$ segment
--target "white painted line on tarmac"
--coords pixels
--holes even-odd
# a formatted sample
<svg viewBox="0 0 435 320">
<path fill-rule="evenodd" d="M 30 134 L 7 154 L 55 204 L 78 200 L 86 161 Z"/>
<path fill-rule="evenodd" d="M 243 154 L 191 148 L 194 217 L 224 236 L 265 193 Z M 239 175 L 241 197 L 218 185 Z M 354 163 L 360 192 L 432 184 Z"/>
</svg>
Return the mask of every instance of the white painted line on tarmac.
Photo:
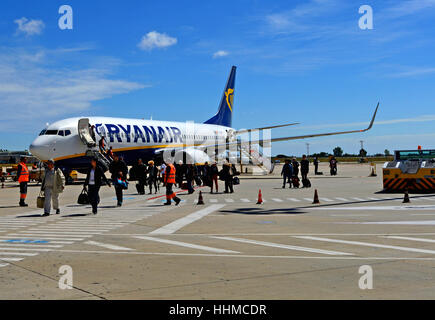
<svg viewBox="0 0 435 320">
<path fill-rule="evenodd" d="M 23 256 L 36 256 L 39 254 L 37 253 L 25 253 L 9 252 L 0 252 L 0 256 L 6 255 Z"/>
<path fill-rule="evenodd" d="M 273 201 L 278 202 L 283 202 L 283 200 L 278 198 L 272 198 Z"/>
<path fill-rule="evenodd" d="M 4 264 L 0 264 L 0 268 L 3 267 L 5 267 L 9 265 L 8 263 Z"/>
<path fill-rule="evenodd" d="M 0 250 L 11 251 L 40 251 L 47 252 L 52 251 L 52 249 L 42 248 L 18 248 L 4 247 L 0 247 Z"/>
<path fill-rule="evenodd" d="M 344 198 L 338 197 L 334 198 L 340 201 L 348 202 L 349 200 Z"/>
<path fill-rule="evenodd" d="M 157 252 L 141 252 L 133 251 L 135 252 L 121 251 L 118 252 L 110 251 L 71 250 L 63 249 L 52 250 L 56 252 L 73 253 L 83 254 L 84 253 L 92 254 L 133 255 L 177 256 L 188 257 L 215 257 L 224 258 L 256 259 L 260 258 L 267 259 L 276 259 L 280 260 L 284 259 L 293 260 L 351 260 L 362 261 L 371 260 L 376 261 L 391 260 L 402 261 L 406 260 L 419 261 L 435 261 L 435 257 L 384 257 L 374 257 L 366 256 L 368 257 L 354 256 L 309 256 L 305 255 L 293 256 L 263 255 L 224 254 L 198 253 L 179 253 Z"/>
<path fill-rule="evenodd" d="M 374 211 L 379 210 L 379 211 L 383 210 L 392 211 L 392 210 L 403 211 L 417 210 L 424 211 L 431 211 L 435 210 L 435 206 L 431 206 L 419 205 L 421 206 L 413 205 L 415 206 L 408 205 L 404 205 L 402 206 L 368 206 L 348 207 L 334 206 L 333 208 L 327 207 L 314 207 L 310 209 L 315 210 L 352 210 L 363 211 L 372 210 L 370 211 L 376 210 Z"/>
<path fill-rule="evenodd" d="M 419 238 L 412 237 L 394 236 L 384 236 L 382 237 L 392 239 L 405 240 L 421 242 L 434 243 L 435 243 L 435 239 L 431 239 Z"/>
<path fill-rule="evenodd" d="M 51 231 L 35 230 L 32 230 L 28 231 L 20 231 L 20 233 L 25 234 L 52 234 L 70 236 L 78 236 L 78 237 L 94 235 L 98 234 L 102 234 L 102 232 L 75 232 L 67 231 L 63 232 L 57 231 Z"/>
<path fill-rule="evenodd" d="M 251 244 L 265 246 L 269 247 L 273 247 L 291 250 L 308 252 L 324 254 L 329 255 L 354 255 L 350 253 L 341 252 L 312 248 L 297 246 L 280 244 L 268 242 L 252 240 L 250 239 L 246 239 L 230 237 L 222 237 L 212 236 L 211 238 L 238 242 Z"/>
<path fill-rule="evenodd" d="M 112 228 L 110 229 L 105 228 L 97 229 L 76 228 L 67 227 L 43 227 L 39 228 L 32 228 L 28 230 L 31 231 L 47 231 L 52 232 L 50 231 L 67 232 L 104 232 L 112 230 Z"/>
<path fill-rule="evenodd" d="M 38 240 L 59 240 L 64 241 L 62 240 L 69 241 L 81 241 L 85 239 L 83 238 L 66 238 L 62 236 L 56 237 L 51 236 L 49 237 L 41 237 L 41 235 L 36 235 L 38 236 L 32 237 L 24 236 L 20 234 L 10 234 L 6 236 L 0 236 L 0 239 L 20 239 L 35 240 L 35 238 Z"/>
<path fill-rule="evenodd" d="M 2 242 L 0 245 L 9 247 L 26 248 L 28 247 L 33 248 L 58 248 L 63 247 L 62 245 L 58 245 L 42 244 L 37 243 L 29 244 L 11 243 L 6 243 Z"/>
<path fill-rule="evenodd" d="M 294 198 L 286 198 L 289 200 L 295 202 L 300 202 L 301 200 Z"/>
<path fill-rule="evenodd" d="M 313 202 L 313 199 L 309 198 L 302 198 L 305 200 L 309 202 Z"/>
<path fill-rule="evenodd" d="M 357 201 L 368 201 L 366 200 L 361 198 L 355 197 L 353 197 L 351 198 Z"/>
<path fill-rule="evenodd" d="M 335 201 L 328 198 L 321 197 L 320 200 L 327 202 L 332 202 Z"/>
<path fill-rule="evenodd" d="M 225 198 L 225 201 L 228 203 L 234 203 L 234 199 L 229 198 Z"/>
<path fill-rule="evenodd" d="M 299 238 L 302 239 L 319 241 L 336 243 L 353 245 L 370 247 L 377 248 L 393 249 L 394 250 L 413 252 L 432 254 L 435 254 L 435 250 L 429 250 L 417 248 L 404 247 L 380 244 L 363 242 L 357 241 L 351 241 L 334 239 L 317 237 L 307 236 L 295 236 L 295 238 Z"/>
<path fill-rule="evenodd" d="M 367 199 L 377 201 L 381 199 L 373 197 L 372 197 L 370 197 Z"/>
<path fill-rule="evenodd" d="M 122 251 L 130 251 L 135 250 L 130 248 L 115 245 L 104 243 L 93 241 L 86 241 L 85 244 L 99 246 L 108 249 Z"/>
<path fill-rule="evenodd" d="M 209 202 L 212 203 L 216 203 L 219 201 L 216 199 L 209 199 Z"/>
<path fill-rule="evenodd" d="M 216 205 L 211 205 L 205 208 L 190 214 L 184 217 L 179 219 L 172 222 L 167 225 L 157 229 L 148 234 L 171 234 L 188 225 L 202 218 L 211 213 L 224 207 L 224 204 L 214 204 Z"/>
<path fill-rule="evenodd" d="M 91 237 L 94 235 L 86 235 L 88 234 L 82 235 L 74 235 L 59 233 L 47 233 L 43 232 L 45 233 L 25 233 L 13 234 L 9 234 L 10 236 L 21 237 L 33 237 L 38 238 L 53 237 L 57 237 L 60 239 L 65 240 L 68 238 L 74 238 L 79 239 Z"/>
<path fill-rule="evenodd" d="M 145 236 L 136 236 L 135 238 L 146 240 L 159 242 L 163 243 L 168 244 L 185 247 L 195 249 L 212 252 L 219 253 L 240 253 L 236 251 L 222 249 L 199 245 L 183 242 L 171 240 L 157 238 Z"/>
<path fill-rule="evenodd" d="M 18 262 L 23 260 L 25 258 L 0 258 L 0 261 L 7 262 Z"/>
<path fill-rule="evenodd" d="M 250 202 L 250 200 L 245 198 L 243 198 L 239 200 L 241 200 L 241 201 L 246 203 Z"/>
</svg>

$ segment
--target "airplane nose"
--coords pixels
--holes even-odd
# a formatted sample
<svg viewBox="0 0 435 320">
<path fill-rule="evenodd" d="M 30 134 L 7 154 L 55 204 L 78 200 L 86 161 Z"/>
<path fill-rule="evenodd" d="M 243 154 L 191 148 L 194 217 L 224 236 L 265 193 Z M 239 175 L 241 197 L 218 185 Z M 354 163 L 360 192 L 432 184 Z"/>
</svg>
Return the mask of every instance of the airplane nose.
<svg viewBox="0 0 435 320">
<path fill-rule="evenodd" d="M 38 158 L 38 159 L 43 160 L 48 160 L 46 159 L 45 159 L 47 155 L 47 147 L 38 143 L 35 142 L 35 141 L 30 145 L 29 149 L 30 153 Z"/>
</svg>

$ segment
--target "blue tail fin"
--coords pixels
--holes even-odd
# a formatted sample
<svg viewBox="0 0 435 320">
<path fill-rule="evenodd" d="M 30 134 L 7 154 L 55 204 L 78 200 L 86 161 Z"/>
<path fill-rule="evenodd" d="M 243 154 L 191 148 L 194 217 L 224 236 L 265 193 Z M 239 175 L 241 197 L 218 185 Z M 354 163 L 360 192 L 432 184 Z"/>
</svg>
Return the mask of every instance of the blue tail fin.
<svg viewBox="0 0 435 320">
<path fill-rule="evenodd" d="M 233 100 L 234 94 L 235 84 L 236 68 L 234 65 L 232 68 L 222 97 L 217 114 L 205 122 L 205 124 L 213 124 L 231 127 L 232 123 Z"/>
</svg>

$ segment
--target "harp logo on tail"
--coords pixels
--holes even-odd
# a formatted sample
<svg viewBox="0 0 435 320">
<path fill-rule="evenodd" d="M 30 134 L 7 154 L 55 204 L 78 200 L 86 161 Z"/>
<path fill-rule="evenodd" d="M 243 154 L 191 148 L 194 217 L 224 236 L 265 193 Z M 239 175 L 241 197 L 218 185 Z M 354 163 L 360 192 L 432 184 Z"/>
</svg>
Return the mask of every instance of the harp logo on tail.
<svg viewBox="0 0 435 320">
<path fill-rule="evenodd" d="M 234 91 L 233 89 L 229 88 L 228 89 L 225 93 L 226 99 L 227 104 L 231 112 L 232 112 L 233 101 Z"/>
</svg>

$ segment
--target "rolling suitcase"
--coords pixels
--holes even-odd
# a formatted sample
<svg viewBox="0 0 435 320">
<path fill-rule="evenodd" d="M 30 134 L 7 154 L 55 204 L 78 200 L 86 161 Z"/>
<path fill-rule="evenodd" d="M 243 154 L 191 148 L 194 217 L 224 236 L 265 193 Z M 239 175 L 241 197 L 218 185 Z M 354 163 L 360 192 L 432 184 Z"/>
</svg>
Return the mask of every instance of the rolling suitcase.
<svg viewBox="0 0 435 320">
<path fill-rule="evenodd" d="M 302 182 L 304 188 L 309 188 L 311 187 L 311 183 L 309 179 L 307 178 L 308 179 L 303 179 Z"/>
</svg>

